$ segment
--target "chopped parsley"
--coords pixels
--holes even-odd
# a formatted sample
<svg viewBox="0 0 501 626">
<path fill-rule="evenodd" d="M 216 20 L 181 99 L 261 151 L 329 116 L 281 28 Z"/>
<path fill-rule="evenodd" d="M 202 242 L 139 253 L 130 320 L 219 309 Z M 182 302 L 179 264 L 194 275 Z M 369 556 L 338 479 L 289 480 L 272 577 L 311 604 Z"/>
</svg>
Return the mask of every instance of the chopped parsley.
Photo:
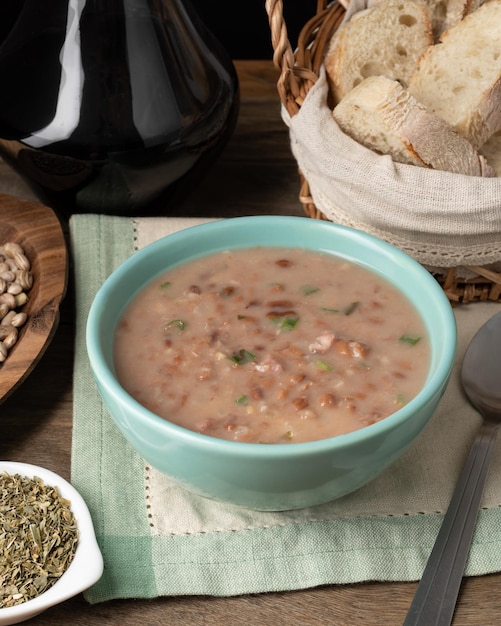
<svg viewBox="0 0 501 626">
<path fill-rule="evenodd" d="M 256 360 L 256 355 L 249 351 L 244 349 L 241 349 L 228 357 L 233 363 L 239 366 L 244 365 L 248 363 Z"/>
<path fill-rule="evenodd" d="M 175 328 L 181 331 L 185 329 L 186 325 L 184 321 L 180 319 L 174 319 L 170 321 L 165 325 L 164 330 L 166 331 L 172 328 Z"/>
<path fill-rule="evenodd" d="M 307 296 L 319 291 L 320 289 L 319 287 L 312 285 L 305 285 L 301 287 L 302 293 L 306 296 Z"/>
<path fill-rule="evenodd" d="M 405 406 L 403 405 L 407 404 L 407 400 L 404 394 L 399 393 L 396 398 L 395 400 L 395 404 L 397 404 L 401 406 Z"/>
<path fill-rule="evenodd" d="M 315 363 L 318 368 L 325 371 L 332 371 L 333 367 L 331 365 L 320 359 Z"/>
<path fill-rule="evenodd" d="M 360 303 L 357 301 L 351 303 L 345 307 L 340 309 L 332 307 L 321 307 L 321 311 L 322 310 L 329 313 L 341 313 L 347 316 L 351 315 L 358 307 Z"/>
<path fill-rule="evenodd" d="M 408 344 L 412 346 L 416 345 L 421 340 L 421 336 L 406 334 L 401 336 L 399 340 L 401 342 L 399 343 L 404 343 Z"/>
<path fill-rule="evenodd" d="M 357 308 L 359 306 L 359 302 L 357 301 L 355 302 L 353 302 L 349 305 L 343 310 L 343 313 L 348 316 L 352 314 Z"/>
<path fill-rule="evenodd" d="M 293 330 L 299 321 L 299 317 L 287 317 L 283 318 L 278 316 L 271 318 L 273 323 L 277 324 L 281 329 L 286 330 Z"/>
</svg>

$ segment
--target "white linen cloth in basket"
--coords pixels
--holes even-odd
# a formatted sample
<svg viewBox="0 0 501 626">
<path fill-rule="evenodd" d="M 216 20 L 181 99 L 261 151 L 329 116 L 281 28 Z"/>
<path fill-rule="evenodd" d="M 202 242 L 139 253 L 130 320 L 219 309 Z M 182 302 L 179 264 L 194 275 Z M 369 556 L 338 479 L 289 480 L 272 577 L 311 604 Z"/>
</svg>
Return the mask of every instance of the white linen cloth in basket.
<svg viewBox="0 0 501 626">
<path fill-rule="evenodd" d="M 458 266 L 458 276 L 469 276 L 463 266 L 481 265 L 497 270 L 501 265 L 501 177 L 485 178 L 469 176 L 393 162 L 391 157 L 375 153 L 356 142 L 342 132 L 334 120 L 327 104 L 328 85 L 325 70 L 322 66 L 318 80 L 308 93 L 298 113 L 291 116 L 282 105 L 282 116 L 290 132 L 291 148 L 301 171 L 308 183 L 315 206 L 331 221 L 357 228 L 384 239 L 402 249 L 431 270 L 439 272 Z"/>
</svg>

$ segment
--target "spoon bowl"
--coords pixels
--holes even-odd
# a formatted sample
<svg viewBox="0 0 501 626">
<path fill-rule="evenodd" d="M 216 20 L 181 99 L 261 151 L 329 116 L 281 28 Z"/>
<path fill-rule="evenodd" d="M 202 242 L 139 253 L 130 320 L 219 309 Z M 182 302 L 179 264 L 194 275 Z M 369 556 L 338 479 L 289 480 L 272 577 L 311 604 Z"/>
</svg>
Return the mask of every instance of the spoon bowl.
<svg viewBox="0 0 501 626">
<path fill-rule="evenodd" d="M 463 360 L 461 376 L 464 389 L 471 403 L 485 419 L 493 420 L 498 424 L 501 420 L 501 378 L 500 374 L 501 364 L 501 313 L 498 313 L 485 323 L 475 336 L 469 346 Z"/>
<path fill-rule="evenodd" d="M 501 423 L 501 311 L 488 320 L 478 331 L 469 344 L 462 363 L 461 377 L 464 390 L 469 400 L 484 419 L 476 436 L 460 477 L 414 598 L 403 626 L 444 626 L 451 623 L 476 523 L 481 498 L 498 430 Z"/>
</svg>

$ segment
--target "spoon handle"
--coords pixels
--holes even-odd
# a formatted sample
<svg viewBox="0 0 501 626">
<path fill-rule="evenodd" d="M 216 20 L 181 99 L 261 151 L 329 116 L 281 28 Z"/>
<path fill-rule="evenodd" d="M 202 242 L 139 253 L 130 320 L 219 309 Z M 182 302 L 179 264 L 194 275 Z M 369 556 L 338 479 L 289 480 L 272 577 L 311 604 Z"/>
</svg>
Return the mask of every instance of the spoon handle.
<svg viewBox="0 0 501 626">
<path fill-rule="evenodd" d="M 478 514 L 479 506 L 496 436 L 497 426 L 485 420 L 476 437 L 456 487 L 433 548 L 403 626 L 445 626 L 451 624 Z"/>
</svg>

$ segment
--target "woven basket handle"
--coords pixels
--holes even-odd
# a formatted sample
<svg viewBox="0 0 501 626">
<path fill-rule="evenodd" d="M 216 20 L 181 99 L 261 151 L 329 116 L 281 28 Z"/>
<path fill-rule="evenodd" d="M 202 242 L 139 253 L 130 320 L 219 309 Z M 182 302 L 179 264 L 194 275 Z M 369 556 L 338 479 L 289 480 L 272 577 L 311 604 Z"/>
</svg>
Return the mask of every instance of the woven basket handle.
<svg viewBox="0 0 501 626">
<path fill-rule="evenodd" d="M 299 110 L 305 97 L 312 85 L 316 82 L 328 43 L 344 16 L 348 0 L 340 0 L 330 3 L 326 0 L 317 0 L 317 13 L 303 27 L 298 38 L 297 48 L 294 53 L 289 40 L 283 10 L 283 0 L 266 0 L 265 5 L 270 25 L 272 46 L 274 51 L 273 61 L 280 73 L 277 83 L 278 93 L 283 104 L 291 116 L 295 115 Z"/>
</svg>

